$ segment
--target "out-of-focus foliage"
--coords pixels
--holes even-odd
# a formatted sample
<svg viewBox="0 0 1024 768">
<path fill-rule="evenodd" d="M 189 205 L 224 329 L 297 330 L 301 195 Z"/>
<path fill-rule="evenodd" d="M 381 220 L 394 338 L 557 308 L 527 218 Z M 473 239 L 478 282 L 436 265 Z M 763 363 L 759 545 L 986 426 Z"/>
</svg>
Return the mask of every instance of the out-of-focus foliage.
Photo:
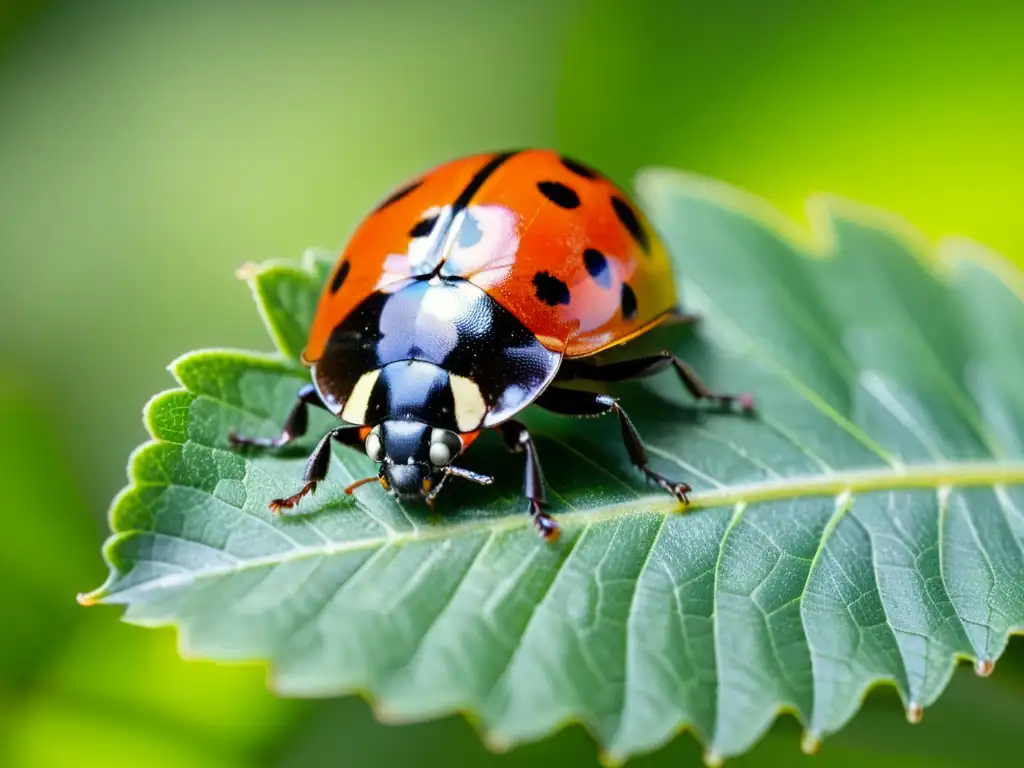
<svg viewBox="0 0 1024 768">
<path fill-rule="evenodd" d="M 627 6 L 617 0 L 591 0 L 571 28 L 557 106 L 559 139 L 591 160 L 625 176 L 641 165 L 664 164 L 719 178 L 767 197 L 792 215 L 802 215 L 804 200 L 813 193 L 830 193 L 900 212 L 931 238 L 957 232 L 975 237 L 1019 262 L 1024 262 L 1024 232 L 1016 204 L 1024 193 L 1024 71 L 1024 15 L 1014 0 L 980 0 L 969 8 L 957 0 L 934 0 L 926 4 L 885 0 L 784 0 L 766 3 L 755 0 L 640 0 Z"/>
<path fill-rule="evenodd" d="M 118 622 L 111 612 L 86 613 L 69 599 L 82 579 L 100 578 L 102 569 L 88 551 L 103 539 L 71 482 L 62 430 L 50 423 L 44 404 L 21 383 L 0 383 L 0 466 L 4 467 L 5 534 L 0 539 L 0 581 L 3 585 L 3 631 L 0 635 L 0 766 L 131 765 L 248 765 L 253 757 L 276 745 L 310 707 L 303 702 L 283 702 L 266 691 L 260 676 L 251 670 L 182 661 L 177 655 L 173 633 L 138 630 Z"/>
<path fill-rule="evenodd" d="M 72 594 L 103 576 L 94 552 L 106 531 L 106 504 L 124 481 L 124 457 L 144 436 L 138 414 L 148 394 L 170 383 L 163 366 L 183 349 L 212 345 L 259 347 L 264 337 L 231 273 L 244 261 L 292 255 L 310 243 L 339 244 L 374 200 L 409 173 L 454 155 L 491 147 L 551 144 L 610 170 L 623 182 L 643 163 L 690 168 L 748 187 L 793 211 L 807 195 L 824 189 L 899 211 L 930 234 L 965 233 L 1019 259 L 1024 256 L 1024 228 L 1014 206 L 1024 190 L 1021 20 L 1016 2 L 900 4 L 666 0 L 481 3 L 468 0 L 274 3 L 270 2 L 8 0 L 0 9 L 0 371 L 5 394 L 4 429 L 0 433 L 6 518 L 0 546 L 4 629 L 0 642 L 0 765 L 67 765 L 71 749 L 81 764 L 267 763 L 367 765 L 424 757 L 474 766 L 487 763 L 476 738 L 461 721 L 393 730 L 374 724 L 358 700 L 312 707 L 263 694 L 263 671 L 180 662 L 169 635 L 119 626 L 112 611 L 82 612 Z M 1013 643 L 991 680 L 957 675 L 947 694 L 915 729 L 895 722 L 891 697 L 870 697 L 866 711 L 822 750 L 825 765 L 897 762 L 901 765 L 1003 764 L 1018 753 L 1024 671 Z M 594 746 L 575 730 L 551 742 L 493 759 L 496 765 L 592 760 Z M 798 755 L 785 721 L 751 754 L 749 763 Z M 687 739 L 639 765 L 700 760 Z"/>
</svg>

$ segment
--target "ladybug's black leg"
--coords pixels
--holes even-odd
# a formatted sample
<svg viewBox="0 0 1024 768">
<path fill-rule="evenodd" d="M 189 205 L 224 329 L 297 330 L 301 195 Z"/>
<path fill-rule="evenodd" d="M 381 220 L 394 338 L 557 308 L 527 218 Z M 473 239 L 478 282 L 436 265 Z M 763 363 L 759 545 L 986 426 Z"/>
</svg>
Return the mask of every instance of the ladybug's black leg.
<svg viewBox="0 0 1024 768">
<path fill-rule="evenodd" d="M 713 402 L 724 408 L 729 408 L 735 403 L 744 411 L 752 411 L 755 406 L 751 394 L 722 394 L 711 391 L 703 382 L 692 368 L 682 360 L 666 351 L 655 355 L 597 365 L 582 360 L 576 361 L 565 361 L 559 375 L 560 380 L 580 379 L 603 382 L 613 382 L 648 377 L 662 372 L 671 367 L 693 397 Z"/>
<path fill-rule="evenodd" d="M 308 426 L 308 406 L 313 405 L 327 410 L 315 388 L 312 384 L 307 384 L 298 390 L 296 403 L 286 419 L 281 433 L 278 437 L 272 438 L 242 437 L 232 432 L 228 437 L 231 444 L 237 446 L 255 446 L 265 448 L 276 448 L 281 447 L 304 435 Z"/>
<path fill-rule="evenodd" d="M 513 420 L 505 422 L 498 427 L 507 448 L 511 451 L 517 453 L 525 452 L 526 456 L 524 483 L 524 493 L 529 503 L 529 510 L 539 534 L 545 539 L 551 541 L 557 539 L 560 530 L 556 521 L 542 509 L 546 504 L 543 476 L 536 449 L 531 437 L 525 426 L 519 422 Z"/>
<path fill-rule="evenodd" d="M 549 387 L 536 401 L 537 405 L 558 414 L 585 417 L 602 415 L 613 411 L 618 416 L 623 441 L 631 462 L 649 478 L 684 503 L 688 503 L 687 494 L 692 490 L 688 484 L 671 480 L 655 472 L 648 467 L 649 458 L 640 436 L 631 420 L 615 398 L 609 395 L 584 391 Z"/>
<path fill-rule="evenodd" d="M 324 435 L 318 443 L 307 462 L 304 474 L 305 484 L 301 490 L 290 497 L 272 500 L 269 504 L 270 509 L 276 513 L 292 508 L 307 494 L 314 493 L 318 483 L 325 479 L 331 458 L 330 444 L 332 439 L 355 448 L 361 444 L 359 436 L 360 426 L 345 426 L 333 429 Z"/>
</svg>

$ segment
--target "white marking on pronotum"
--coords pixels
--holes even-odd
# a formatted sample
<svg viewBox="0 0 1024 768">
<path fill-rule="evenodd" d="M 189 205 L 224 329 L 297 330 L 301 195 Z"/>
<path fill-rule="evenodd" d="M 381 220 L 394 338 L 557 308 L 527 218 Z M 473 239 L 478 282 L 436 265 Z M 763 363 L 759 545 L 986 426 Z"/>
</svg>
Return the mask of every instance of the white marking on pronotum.
<svg viewBox="0 0 1024 768">
<path fill-rule="evenodd" d="M 486 404 L 478 386 L 475 382 L 468 378 L 449 373 L 450 385 L 455 407 L 456 424 L 461 432 L 469 432 L 479 426 L 486 412 Z"/>
<path fill-rule="evenodd" d="M 378 323 L 382 338 L 378 345 L 378 354 L 381 360 L 395 361 L 408 358 L 411 347 L 424 345 L 429 338 L 429 347 L 436 360 L 442 360 L 458 345 L 459 337 L 456 320 L 465 304 L 457 289 L 444 285 L 427 287 L 420 284 L 411 289 L 399 292 L 390 298 L 384 305 Z"/>
<path fill-rule="evenodd" d="M 352 424 L 364 424 L 371 394 L 379 374 L 379 368 L 365 373 L 357 380 L 340 416 L 346 421 Z"/>
</svg>

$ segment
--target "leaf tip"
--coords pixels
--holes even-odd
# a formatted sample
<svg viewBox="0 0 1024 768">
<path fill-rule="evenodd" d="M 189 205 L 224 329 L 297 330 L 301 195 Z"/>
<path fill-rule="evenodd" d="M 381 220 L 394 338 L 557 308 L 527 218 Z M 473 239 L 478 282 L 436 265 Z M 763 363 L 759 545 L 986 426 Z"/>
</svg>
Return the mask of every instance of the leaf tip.
<svg viewBox="0 0 1024 768">
<path fill-rule="evenodd" d="M 322 264 L 332 265 L 338 257 L 336 253 L 327 248 L 320 246 L 315 246 L 306 249 L 303 253 L 301 259 L 301 263 L 304 268 L 311 273 L 315 272 L 317 265 Z"/>
<path fill-rule="evenodd" d="M 812 731 L 804 731 L 801 741 L 801 749 L 804 754 L 809 755 L 815 755 L 819 750 L 821 743 L 820 735 Z"/>
<path fill-rule="evenodd" d="M 906 710 L 906 719 L 911 724 L 916 724 L 920 723 L 923 717 L 923 706 L 918 702 L 912 701 L 908 703 Z"/>
<path fill-rule="evenodd" d="M 102 588 L 90 592 L 80 593 L 76 595 L 76 600 L 79 605 L 86 607 L 91 607 L 100 603 L 105 595 Z"/>
<path fill-rule="evenodd" d="M 260 265 L 252 261 L 246 261 L 236 269 L 235 274 L 236 278 L 243 281 L 248 281 L 254 279 L 259 273 L 261 269 Z"/>
<path fill-rule="evenodd" d="M 978 659 L 974 665 L 975 674 L 980 677 L 989 677 L 994 670 L 995 664 L 991 659 Z"/>
<path fill-rule="evenodd" d="M 507 752 L 511 749 L 512 745 L 511 741 L 506 737 L 500 735 L 492 731 L 487 731 L 482 734 L 481 738 L 486 749 L 491 752 L 497 754 L 502 754 Z"/>
<path fill-rule="evenodd" d="M 604 768 L 619 768 L 625 763 L 627 758 L 619 752 L 608 750 L 599 750 L 597 757 L 598 763 Z"/>
<path fill-rule="evenodd" d="M 724 763 L 724 758 L 720 753 L 713 749 L 712 749 L 705 752 L 703 756 L 703 761 L 707 768 L 720 768 Z"/>
</svg>

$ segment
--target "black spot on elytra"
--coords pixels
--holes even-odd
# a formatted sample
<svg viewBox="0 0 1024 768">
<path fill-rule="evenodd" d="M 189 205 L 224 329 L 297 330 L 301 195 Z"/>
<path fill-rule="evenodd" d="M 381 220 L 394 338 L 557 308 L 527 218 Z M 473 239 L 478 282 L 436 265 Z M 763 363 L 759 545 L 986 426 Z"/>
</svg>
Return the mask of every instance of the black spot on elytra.
<svg viewBox="0 0 1024 768">
<path fill-rule="evenodd" d="M 635 318 L 637 311 L 637 300 L 636 295 L 632 288 L 627 284 L 623 282 L 621 297 L 621 309 L 624 320 L 631 320 Z"/>
<path fill-rule="evenodd" d="M 417 238 L 427 236 L 432 232 L 437 221 L 438 217 L 436 215 L 423 218 L 413 226 L 409 233 L 411 238 Z"/>
<path fill-rule="evenodd" d="M 378 212 L 399 201 L 411 193 L 421 185 L 422 181 L 416 181 L 398 190 L 378 205 L 376 209 Z"/>
<path fill-rule="evenodd" d="M 580 200 L 576 192 L 567 186 L 559 182 L 551 181 L 542 181 L 537 185 L 540 192 L 549 200 L 559 206 L 566 209 L 574 209 L 580 205 Z"/>
<path fill-rule="evenodd" d="M 570 303 L 570 295 L 568 287 L 564 282 L 546 272 L 537 272 L 533 279 L 537 298 L 551 306 L 566 305 Z"/>
<path fill-rule="evenodd" d="M 350 268 L 350 264 L 347 260 L 342 262 L 333 277 L 330 286 L 330 292 L 333 294 L 337 292 L 349 274 Z"/>
<path fill-rule="evenodd" d="M 583 254 L 584 264 L 588 273 L 598 285 L 606 289 L 611 287 L 612 278 L 611 273 L 606 257 L 599 250 L 592 248 L 587 248 Z"/>
<path fill-rule="evenodd" d="M 618 196 L 613 196 L 611 199 L 612 205 L 616 215 L 622 224 L 636 241 L 645 253 L 649 253 L 650 245 L 648 234 L 642 226 L 636 213 L 630 204 Z"/>
<path fill-rule="evenodd" d="M 594 179 L 599 177 L 598 172 L 584 164 L 569 157 L 561 156 L 561 161 L 564 166 L 578 176 L 588 179 Z"/>
</svg>

